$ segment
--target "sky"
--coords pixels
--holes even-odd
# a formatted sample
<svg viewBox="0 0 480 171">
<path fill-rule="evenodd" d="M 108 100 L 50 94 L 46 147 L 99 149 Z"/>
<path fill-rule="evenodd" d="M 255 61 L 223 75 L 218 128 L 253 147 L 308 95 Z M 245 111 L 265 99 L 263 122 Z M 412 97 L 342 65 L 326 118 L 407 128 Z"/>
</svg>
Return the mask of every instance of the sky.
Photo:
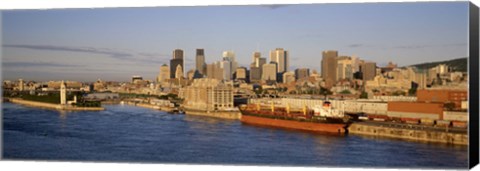
<svg viewBox="0 0 480 171">
<path fill-rule="evenodd" d="M 460 58 L 468 56 L 468 2 L 425 2 L 421 3 L 367 3 L 333 4 L 267 5 L 259 6 L 208 6 L 174 7 L 112 8 L 78 9 L 25 10 L 2 10 L 2 76 L 4 80 L 15 80 L 20 78 L 37 81 L 60 80 L 94 81 L 98 79 L 116 81 L 129 81 L 133 75 L 140 75 L 147 79 L 154 80 L 162 64 L 169 64 L 174 49 L 184 49 L 186 71 L 195 67 L 195 48 L 205 48 L 206 63 L 221 60 L 223 51 L 231 50 L 235 52 L 237 60 L 241 66 L 248 67 L 252 60 L 252 53 L 258 51 L 269 60 L 268 52 L 276 48 L 283 48 L 289 52 L 290 70 L 301 67 L 306 67 L 320 72 L 321 52 L 325 50 L 338 50 L 340 55 L 357 56 L 364 60 L 376 62 L 378 66 L 384 66 L 390 61 L 402 66 L 420 63 Z"/>
</svg>

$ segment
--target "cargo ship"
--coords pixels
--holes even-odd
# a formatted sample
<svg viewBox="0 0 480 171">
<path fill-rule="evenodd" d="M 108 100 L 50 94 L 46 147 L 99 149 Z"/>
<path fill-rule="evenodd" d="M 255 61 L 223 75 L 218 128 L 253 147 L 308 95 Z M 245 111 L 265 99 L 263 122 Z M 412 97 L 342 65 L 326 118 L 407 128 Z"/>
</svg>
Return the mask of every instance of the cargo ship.
<svg viewBox="0 0 480 171">
<path fill-rule="evenodd" d="M 349 118 L 343 111 L 333 108 L 329 101 L 325 101 L 322 105 L 315 106 L 309 109 L 305 105 L 302 110 L 292 110 L 288 104 L 284 107 L 276 107 L 273 103 L 268 107 L 262 106 L 259 104 L 240 105 L 239 108 L 242 114 L 241 119 L 241 123 L 263 126 L 267 126 L 315 132 L 323 133 L 344 134 L 348 133 L 348 127 L 351 123 Z"/>
</svg>

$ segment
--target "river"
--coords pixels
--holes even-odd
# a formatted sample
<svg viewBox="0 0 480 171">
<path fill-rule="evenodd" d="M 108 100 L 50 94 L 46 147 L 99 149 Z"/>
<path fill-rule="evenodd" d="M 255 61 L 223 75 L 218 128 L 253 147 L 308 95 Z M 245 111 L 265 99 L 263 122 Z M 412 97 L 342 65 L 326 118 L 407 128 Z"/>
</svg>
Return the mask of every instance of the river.
<svg viewBox="0 0 480 171">
<path fill-rule="evenodd" d="M 394 139 L 369 137 L 353 135 L 342 136 L 326 135 L 303 132 L 246 125 L 236 120 L 228 120 L 186 115 L 170 114 L 156 110 L 124 105 L 105 105 L 106 111 L 94 112 L 84 111 L 68 112 L 28 107 L 10 103 L 3 103 L 3 158 L 9 160 L 37 160 L 123 162 L 157 163 L 248 165 L 305 166 L 384 167 L 449 168 L 466 168 L 468 164 L 468 148 L 464 146 L 414 142 Z"/>
</svg>

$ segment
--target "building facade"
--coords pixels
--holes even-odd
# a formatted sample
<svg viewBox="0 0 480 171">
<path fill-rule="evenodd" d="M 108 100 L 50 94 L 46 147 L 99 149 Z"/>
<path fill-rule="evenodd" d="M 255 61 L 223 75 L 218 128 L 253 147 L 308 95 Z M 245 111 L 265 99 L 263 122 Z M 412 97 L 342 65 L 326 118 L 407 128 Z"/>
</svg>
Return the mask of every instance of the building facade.
<svg viewBox="0 0 480 171">
<path fill-rule="evenodd" d="M 321 74 L 322 78 L 324 78 L 326 86 L 327 87 L 331 87 L 335 84 L 337 76 L 337 63 L 338 51 L 328 50 L 330 51 L 324 51 L 322 52 L 321 69 Z"/>
<path fill-rule="evenodd" d="M 184 95 L 185 99 L 184 104 L 187 109 L 191 109 L 205 111 L 216 111 L 229 109 L 234 108 L 233 101 L 233 87 L 216 79 L 202 78 L 200 79 L 195 79 L 192 84 L 184 89 Z"/>
</svg>

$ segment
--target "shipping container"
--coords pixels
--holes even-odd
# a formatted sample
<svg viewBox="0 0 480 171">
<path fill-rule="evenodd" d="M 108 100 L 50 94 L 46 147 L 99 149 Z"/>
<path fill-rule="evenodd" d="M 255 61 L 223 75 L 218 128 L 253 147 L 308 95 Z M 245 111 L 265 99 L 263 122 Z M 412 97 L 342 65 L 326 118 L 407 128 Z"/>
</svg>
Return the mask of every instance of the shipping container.
<svg viewBox="0 0 480 171">
<path fill-rule="evenodd" d="M 421 119 L 420 121 L 422 125 L 427 125 L 431 126 L 434 125 L 434 120 L 430 119 Z"/>
<path fill-rule="evenodd" d="M 440 120 L 436 120 L 435 123 L 436 127 L 437 126 L 443 127 L 450 126 L 451 122 L 452 121 Z"/>
<path fill-rule="evenodd" d="M 467 122 L 457 121 L 452 121 L 452 125 L 453 127 L 462 128 L 467 128 L 468 127 L 468 123 Z"/>
</svg>

